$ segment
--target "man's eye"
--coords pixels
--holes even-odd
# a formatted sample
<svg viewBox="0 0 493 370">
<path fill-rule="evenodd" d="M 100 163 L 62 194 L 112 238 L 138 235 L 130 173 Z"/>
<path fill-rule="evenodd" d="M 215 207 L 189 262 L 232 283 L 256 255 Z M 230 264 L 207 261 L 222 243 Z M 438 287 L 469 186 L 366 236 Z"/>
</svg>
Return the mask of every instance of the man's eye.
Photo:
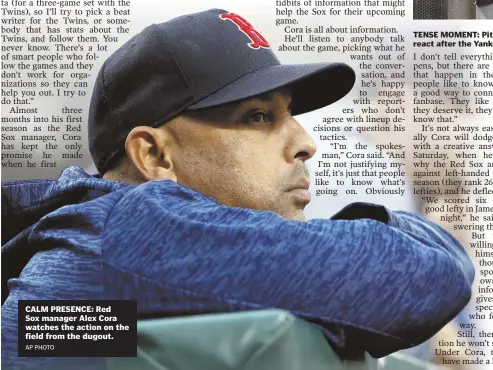
<svg viewBox="0 0 493 370">
<path fill-rule="evenodd" d="M 266 113 L 262 112 L 255 112 L 249 116 L 249 121 L 255 123 L 265 123 L 268 121 L 268 117 Z"/>
</svg>

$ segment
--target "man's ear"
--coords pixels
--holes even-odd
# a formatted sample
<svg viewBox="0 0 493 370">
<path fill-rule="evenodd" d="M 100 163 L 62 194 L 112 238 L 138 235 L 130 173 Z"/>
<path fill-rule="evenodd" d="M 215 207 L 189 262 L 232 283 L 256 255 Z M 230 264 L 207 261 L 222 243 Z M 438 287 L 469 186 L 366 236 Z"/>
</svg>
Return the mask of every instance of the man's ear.
<svg viewBox="0 0 493 370">
<path fill-rule="evenodd" d="M 177 181 L 172 159 L 170 153 L 170 139 L 165 131 L 147 126 L 137 126 L 128 135 L 125 144 L 125 150 L 130 161 L 143 179 L 147 181 L 166 179 Z"/>
</svg>

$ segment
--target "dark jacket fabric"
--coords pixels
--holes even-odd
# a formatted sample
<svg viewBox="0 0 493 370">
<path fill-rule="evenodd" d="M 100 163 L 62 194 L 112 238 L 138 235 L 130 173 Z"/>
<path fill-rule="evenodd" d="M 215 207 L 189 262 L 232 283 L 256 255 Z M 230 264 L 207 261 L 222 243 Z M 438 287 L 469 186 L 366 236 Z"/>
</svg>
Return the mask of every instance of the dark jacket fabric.
<svg viewBox="0 0 493 370">
<path fill-rule="evenodd" d="M 349 358 L 354 351 L 366 351 L 376 358 L 424 342 L 460 312 L 470 299 L 474 268 L 467 254 L 457 241 L 444 230 L 421 217 L 405 212 L 392 212 L 380 206 L 358 203 L 350 205 L 330 219 L 318 219 L 305 222 L 285 220 L 273 212 L 227 207 L 198 192 L 168 180 L 149 182 L 136 187 L 91 176 L 78 167 L 69 167 L 54 181 L 27 181 L 2 183 L 2 364 L 16 367 L 85 368 L 98 359 L 17 358 L 17 300 L 24 299 L 129 299 L 138 301 L 139 318 L 162 317 L 271 308 L 281 308 L 319 326 L 336 352 Z"/>
</svg>

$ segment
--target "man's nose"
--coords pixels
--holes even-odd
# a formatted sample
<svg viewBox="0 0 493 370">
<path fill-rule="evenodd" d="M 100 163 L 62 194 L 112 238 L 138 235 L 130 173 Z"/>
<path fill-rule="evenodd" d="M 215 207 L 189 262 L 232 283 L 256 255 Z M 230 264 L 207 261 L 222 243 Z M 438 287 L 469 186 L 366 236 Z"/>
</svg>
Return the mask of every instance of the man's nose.
<svg viewBox="0 0 493 370">
<path fill-rule="evenodd" d="M 317 148 L 315 142 L 312 137 L 308 133 L 299 122 L 293 119 L 293 158 L 298 159 L 305 161 L 311 158 L 315 155 Z"/>
</svg>

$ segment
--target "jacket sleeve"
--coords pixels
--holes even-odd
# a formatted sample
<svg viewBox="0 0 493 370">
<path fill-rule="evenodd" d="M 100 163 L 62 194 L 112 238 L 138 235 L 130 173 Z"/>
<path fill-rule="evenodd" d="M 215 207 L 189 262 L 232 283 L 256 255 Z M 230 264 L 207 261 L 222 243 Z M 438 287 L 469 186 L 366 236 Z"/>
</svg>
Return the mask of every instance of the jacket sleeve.
<svg viewBox="0 0 493 370">
<path fill-rule="evenodd" d="M 320 326 L 334 349 L 343 356 L 351 354 L 346 351 L 364 350 L 377 358 L 398 350 L 416 345 L 428 339 L 460 312 L 470 299 L 474 268 L 464 249 L 444 230 L 420 217 L 402 212 L 390 212 L 383 208 L 370 205 L 355 205 L 356 213 L 349 207 L 331 220 L 288 221 L 271 212 L 226 207 L 191 190 L 165 181 L 158 181 L 136 187 L 121 199 L 108 217 L 104 239 L 105 284 L 120 299 L 138 299 L 140 314 L 169 316 L 268 308 L 285 309 L 306 320 Z"/>
</svg>

